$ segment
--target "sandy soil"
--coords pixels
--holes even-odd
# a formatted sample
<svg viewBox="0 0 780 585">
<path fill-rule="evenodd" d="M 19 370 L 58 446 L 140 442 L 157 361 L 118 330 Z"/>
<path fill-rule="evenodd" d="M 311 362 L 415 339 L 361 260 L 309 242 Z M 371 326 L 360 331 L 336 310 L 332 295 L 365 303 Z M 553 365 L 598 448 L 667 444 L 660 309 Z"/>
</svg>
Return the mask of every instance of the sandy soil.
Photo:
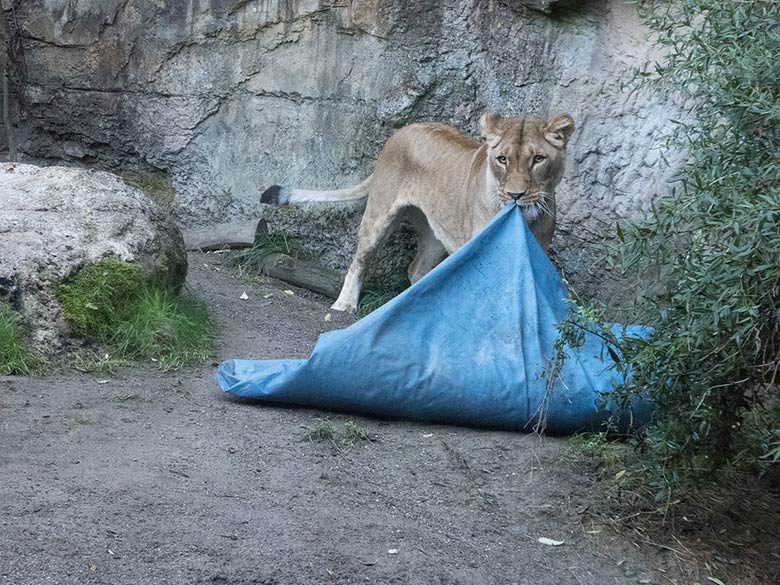
<svg viewBox="0 0 780 585">
<path fill-rule="evenodd" d="M 569 448 L 564 440 L 521 434 L 394 421 L 242 403 L 221 395 L 211 375 L 221 359 L 306 357 L 321 331 L 347 325 L 352 318 L 337 314 L 326 322 L 328 301 L 316 296 L 271 280 L 240 277 L 218 254 L 192 254 L 189 285 L 212 306 L 221 328 L 214 362 L 164 375 L 153 365 L 124 370 L 113 376 L 59 372 L 38 379 L 0 378 L 0 584 L 328 584 L 561 584 L 712 583 L 699 565 L 681 559 L 671 547 L 665 548 L 616 531 L 588 512 L 593 480 L 564 461 Z M 307 441 L 305 431 L 327 415 L 337 429 L 349 419 L 366 428 L 372 440 L 336 450 L 330 443 Z M 559 547 L 539 543 L 540 536 L 564 542 Z"/>
</svg>

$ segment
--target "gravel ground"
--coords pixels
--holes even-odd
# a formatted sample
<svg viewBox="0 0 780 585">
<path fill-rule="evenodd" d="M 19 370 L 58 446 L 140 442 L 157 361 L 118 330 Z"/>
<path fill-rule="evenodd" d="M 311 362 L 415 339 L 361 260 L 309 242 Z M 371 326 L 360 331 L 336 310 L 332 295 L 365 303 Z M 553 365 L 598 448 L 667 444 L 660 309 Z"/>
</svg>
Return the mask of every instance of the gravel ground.
<svg viewBox="0 0 780 585">
<path fill-rule="evenodd" d="M 710 583 L 695 563 L 681 560 L 673 551 L 618 532 L 587 512 L 594 482 L 567 462 L 567 441 L 524 434 L 385 420 L 293 408 L 258 406 L 222 396 L 212 378 L 217 362 L 231 357 L 258 358 L 307 357 L 321 331 L 350 324 L 352 317 L 336 314 L 327 322 L 328 301 L 316 296 L 269 279 L 240 276 L 219 253 L 190 255 L 189 286 L 212 306 L 220 331 L 214 361 L 172 373 L 162 373 L 152 363 L 109 375 L 61 371 L 39 378 L 0 377 L 0 584 L 179 584 L 202 583 L 250 584 L 565 584 Z M 348 420 L 365 429 L 370 440 L 342 446 L 308 440 L 306 432 L 326 417 L 338 432 Z M 540 537 L 564 542 L 558 546 L 541 544 Z"/>
</svg>

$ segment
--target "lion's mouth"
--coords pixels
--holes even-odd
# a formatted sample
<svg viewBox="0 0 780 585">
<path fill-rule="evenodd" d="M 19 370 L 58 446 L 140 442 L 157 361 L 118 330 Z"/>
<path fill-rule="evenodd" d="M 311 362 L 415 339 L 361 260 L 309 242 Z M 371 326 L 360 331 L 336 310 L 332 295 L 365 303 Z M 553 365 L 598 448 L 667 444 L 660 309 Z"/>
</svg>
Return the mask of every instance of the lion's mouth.
<svg viewBox="0 0 780 585">
<path fill-rule="evenodd" d="M 525 206 L 530 206 L 542 202 L 546 194 L 541 191 L 525 196 L 517 198 L 510 195 L 504 190 L 500 189 L 498 193 L 500 200 L 506 203 L 507 202 L 515 201 L 518 205 Z"/>
<path fill-rule="evenodd" d="M 520 198 L 516 200 L 518 205 L 525 206 L 532 206 L 536 205 L 541 202 L 542 197 L 535 196 L 531 198 Z"/>
<path fill-rule="evenodd" d="M 499 197 L 503 203 L 513 202 L 522 208 L 524 215 L 530 220 L 542 215 L 550 215 L 551 211 L 547 199 L 547 193 L 540 191 L 531 195 L 519 198 L 520 199 L 514 199 L 508 195 L 503 191 L 499 191 Z"/>
</svg>

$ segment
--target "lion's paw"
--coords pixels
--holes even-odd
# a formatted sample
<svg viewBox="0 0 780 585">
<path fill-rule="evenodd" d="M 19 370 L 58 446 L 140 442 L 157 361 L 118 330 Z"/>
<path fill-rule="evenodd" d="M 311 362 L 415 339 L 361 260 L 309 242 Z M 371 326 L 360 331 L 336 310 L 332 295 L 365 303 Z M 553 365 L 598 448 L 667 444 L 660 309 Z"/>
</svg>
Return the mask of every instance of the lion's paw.
<svg viewBox="0 0 780 585">
<path fill-rule="evenodd" d="M 337 300 L 331 307 L 332 310 L 350 313 L 355 313 L 358 308 L 350 303 Z"/>
</svg>

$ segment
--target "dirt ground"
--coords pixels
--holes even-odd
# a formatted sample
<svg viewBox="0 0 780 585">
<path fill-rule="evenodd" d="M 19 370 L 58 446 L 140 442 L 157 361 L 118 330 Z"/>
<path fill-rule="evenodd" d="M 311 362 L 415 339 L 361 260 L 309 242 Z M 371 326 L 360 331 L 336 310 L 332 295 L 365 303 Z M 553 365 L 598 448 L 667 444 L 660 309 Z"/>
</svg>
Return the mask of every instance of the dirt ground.
<svg viewBox="0 0 780 585">
<path fill-rule="evenodd" d="M 221 328 L 214 361 L 165 375 L 152 364 L 109 375 L 62 371 L 39 378 L 0 378 L 0 584 L 358 584 L 589 584 L 737 583 L 727 568 L 742 561 L 702 562 L 702 556 L 683 554 L 701 540 L 694 531 L 660 545 L 640 531 L 620 531 L 590 511 L 594 479 L 569 463 L 571 446 L 561 439 L 249 404 L 222 395 L 212 378 L 216 366 L 222 359 L 307 357 L 321 331 L 346 325 L 353 319 L 336 313 L 327 321 L 328 301 L 314 295 L 268 279 L 242 277 L 218 254 L 191 254 L 189 286 L 210 304 Z M 338 449 L 329 443 L 307 441 L 306 432 L 326 416 L 338 430 L 349 419 L 365 428 L 372 439 Z M 538 542 L 540 537 L 564 542 L 557 547 Z"/>
</svg>

